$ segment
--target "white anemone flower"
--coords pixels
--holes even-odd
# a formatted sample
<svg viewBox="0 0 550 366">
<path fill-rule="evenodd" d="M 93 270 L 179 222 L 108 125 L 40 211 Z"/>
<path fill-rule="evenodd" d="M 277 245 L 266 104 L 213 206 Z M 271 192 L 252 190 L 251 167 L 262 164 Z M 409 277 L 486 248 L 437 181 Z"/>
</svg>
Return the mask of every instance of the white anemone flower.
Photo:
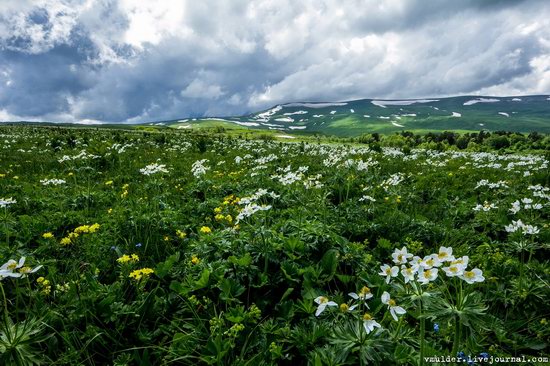
<svg viewBox="0 0 550 366">
<path fill-rule="evenodd" d="M 40 265 L 34 268 L 24 266 L 26 258 L 22 257 L 17 261 L 10 259 L 4 264 L 0 267 L 0 278 L 8 277 L 19 278 L 23 278 L 27 275 L 35 272 L 39 270 L 42 266 Z"/>
<path fill-rule="evenodd" d="M 441 262 L 450 262 L 454 260 L 455 259 L 452 254 L 452 250 L 453 251 L 452 247 L 447 247 L 441 246 L 437 255 L 438 260 Z"/>
<path fill-rule="evenodd" d="M 398 276 L 399 268 L 396 266 L 390 267 L 389 265 L 385 264 L 380 267 L 381 272 L 379 272 L 379 275 L 384 276 L 386 276 L 386 283 L 390 284 L 389 283 L 392 277 L 396 277 Z"/>
<path fill-rule="evenodd" d="M 439 260 L 437 254 L 432 254 L 434 255 L 425 256 L 421 262 L 418 264 L 424 269 L 430 269 L 434 267 L 439 267 L 441 266 L 441 262 Z"/>
<path fill-rule="evenodd" d="M 415 255 L 415 257 L 414 255 L 410 261 L 409 260 L 409 265 L 411 265 L 413 267 L 417 267 L 419 266 L 421 261 L 422 261 L 422 257 L 421 259 L 420 257 Z"/>
<path fill-rule="evenodd" d="M 401 274 L 403 275 L 405 283 L 407 283 L 411 281 L 414 281 L 415 274 L 417 273 L 418 269 L 418 267 L 407 267 L 403 266 L 401 270 Z"/>
<path fill-rule="evenodd" d="M 410 252 L 409 254 L 406 247 L 404 247 L 400 250 L 395 248 L 394 254 L 393 252 L 392 256 L 394 263 L 399 264 L 403 264 L 407 263 L 408 259 L 414 256 Z"/>
<path fill-rule="evenodd" d="M 16 203 L 17 201 L 11 197 L 9 198 L 0 198 L 0 207 L 2 207 L 3 208 Z"/>
<path fill-rule="evenodd" d="M 315 316 L 319 316 L 326 308 L 328 306 L 338 306 L 338 304 L 337 303 L 333 301 L 329 301 L 328 297 L 320 296 L 313 300 L 318 304 L 317 312 L 316 310 Z"/>
<path fill-rule="evenodd" d="M 424 285 L 434 281 L 437 278 L 438 274 L 438 268 L 430 268 L 432 269 L 424 270 L 420 270 L 418 273 L 418 280 L 420 283 Z"/>
<path fill-rule="evenodd" d="M 483 282 L 485 279 L 481 270 L 477 268 L 475 268 L 470 271 L 464 271 L 463 275 L 458 276 L 469 284 L 472 284 L 476 282 Z"/>
<path fill-rule="evenodd" d="M 354 293 L 354 292 L 347 294 L 351 297 L 356 300 L 366 301 L 367 300 L 373 297 L 373 295 L 371 292 L 370 288 L 366 286 L 363 286 L 359 292 L 360 293 Z"/>
<path fill-rule="evenodd" d="M 387 304 L 390 311 L 391 316 L 393 317 L 396 322 L 398 319 L 397 315 L 401 315 L 406 313 L 405 309 L 400 306 L 397 306 L 395 300 L 391 299 L 390 295 L 388 292 L 384 292 L 382 295 L 381 299 L 382 303 Z"/>
<path fill-rule="evenodd" d="M 461 276 L 464 272 L 466 266 L 462 264 L 451 264 L 447 267 L 442 268 L 445 272 L 448 277 L 454 277 Z"/>
<path fill-rule="evenodd" d="M 20 277 L 20 276 L 17 271 L 19 268 L 23 267 L 26 258 L 25 257 L 21 257 L 18 262 L 12 259 L 9 260 L 0 267 L 0 271 L 4 274 L 5 272 L 4 277 Z"/>
<path fill-rule="evenodd" d="M 377 322 L 375 321 L 369 313 L 365 313 L 363 316 L 363 325 L 367 334 L 368 334 L 373 331 L 375 327 L 381 328 L 380 327 L 382 326 Z"/>
<path fill-rule="evenodd" d="M 455 258 L 455 260 L 451 262 L 451 265 L 456 264 L 463 265 L 465 269 L 468 265 L 469 261 L 469 257 L 467 256 L 463 256 L 459 258 Z"/>
</svg>

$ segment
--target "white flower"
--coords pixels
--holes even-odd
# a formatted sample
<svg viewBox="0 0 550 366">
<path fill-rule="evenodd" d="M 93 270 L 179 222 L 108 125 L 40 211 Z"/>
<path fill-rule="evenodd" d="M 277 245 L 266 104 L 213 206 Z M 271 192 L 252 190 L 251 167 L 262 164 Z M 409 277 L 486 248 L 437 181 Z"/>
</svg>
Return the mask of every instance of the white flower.
<svg viewBox="0 0 550 366">
<path fill-rule="evenodd" d="M 370 288 L 366 287 L 368 286 L 363 286 L 359 292 L 358 294 L 353 292 L 348 294 L 351 297 L 356 300 L 362 300 L 364 301 L 373 297 L 373 295 L 371 292 Z"/>
<path fill-rule="evenodd" d="M 521 230 L 524 235 L 528 235 L 526 234 L 532 235 L 537 234 L 541 231 L 535 226 L 529 225 L 524 224 L 521 220 L 516 220 L 518 221 L 514 221 L 509 225 L 505 225 L 505 230 L 510 233 L 513 233 L 517 231 Z"/>
<path fill-rule="evenodd" d="M 359 202 L 368 201 L 372 202 L 376 202 L 376 198 L 375 200 L 373 197 L 366 195 L 362 196 L 359 200 Z"/>
<path fill-rule="evenodd" d="M 400 306 L 397 306 L 395 300 L 391 299 L 390 295 L 388 292 L 384 292 L 382 295 L 381 299 L 382 303 L 388 305 L 388 307 L 390 311 L 391 316 L 397 321 L 398 319 L 397 315 L 401 315 L 406 313 L 405 309 Z"/>
<path fill-rule="evenodd" d="M 516 201 L 512 203 L 512 208 L 508 210 L 513 214 L 515 214 L 521 210 L 521 206 L 519 201 L 516 200 Z"/>
<path fill-rule="evenodd" d="M 415 275 L 418 269 L 418 267 L 408 267 L 402 266 L 401 273 L 403 275 L 405 283 L 407 283 L 414 280 Z"/>
<path fill-rule="evenodd" d="M 425 256 L 424 258 L 419 264 L 422 268 L 426 269 L 430 269 L 433 267 L 439 267 L 441 266 L 441 262 L 439 260 L 437 254 L 432 254 L 434 255 Z"/>
<path fill-rule="evenodd" d="M 17 202 L 16 200 L 10 197 L 11 198 L 0 198 L 0 207 L 2 207 L 3 208 L 8 206 Z"/>
<path fill-rule="evenodd" d="M 381 326 L 379 323 L 374 320 L 370 314 L 366 313 L 363 316 L 363 325 L 367 334 L 368 334 L 373 331 L 375 327 L 376 327 L 380 328 Z"/>
<path fill-rule="evenodd" d="M 532 205 L 533 200 L 529 198 L 524 198 L 520 200 L 522 201 L 521 202 L 525 205 L 525 208 L 530 208 L 531 203 Z"/>
<path fill-rule="evenodd" d="M 412 254 L 407 252 L 407 249 L 408 248 L 404 247 L 400 250 L 395 248 L 394 254 L 393 252 L 392 256 L 394 263 L 399 264 L 403 264 L 407 263 L 408 259 L 412 257 L 413 256 Z"/>
<path fill-rule="evenodd" d="M 42 179 L 44 180 L 40 180 L 41 184 L 46 186 L 47 185 L 61 185 L 66 183 L 66 181 L 62 179 Z"/>
<path fill-rule="evenodd" d="M 457 258 L 451 262 L 451 265 L 458 264 L 456 265 L 461 265 L 465 268 L 466 268 L 469 262 L 469 257 L 467 256 L 463 256 L 459 258 Z"/>
<path fill-rule="evenodd" d="M 448 277 L 454 277 L 462 275 L 466 267 L 465 265 L 461 264 L 451 264 L 450 266 L 441 268 L 445 271 L 445 272 Z"/>
<path fill-rule="evenodd" d="M 27 274 L 33 273 L 39 270 L 42 266 L 38 266 L 32 269 L 29 267 L 24 266 L 26 258 L 22 257 L 17 261 L 10 259 L 4 264 L 0 267 L 0 280 L 5 277 L 22 278 L 26 277 Z"/>
<path fill-rule="evenodd" d="M 313 300 L 318 304 L 317 312 L 316 310 L 315 316 L 319 316 L 326 308 L 328 306 L 338 306 L 338 304 L 337 303 L 333 301 L 329 301 L 328 297 L 320 296 Z"/>
<path fill-rule="evenodd" d="M 445 247 L 441 246 L 437 255 L 437 259 L 441 262 L 450 262 L 454 260 L 454 257 L 452 256 L 452 252 L 454 250 L 450 247 Z"/>
<path fill-rule="evenodd" d="M 12 259 L 9 260 L 4 264 L 0 267 L 0 271 L 10 271 L 12 272 L 20 268 L 24 265 L 26 257 L 21 257 L 19 261 L 18 262 Z"/>
<path fill-rule="evenodd" d="M 524 226 L 522 229 L 523 234 L 525 235 L 529 234 L 530 235 L 534 235 L 540 233 L 540 231 L 536 226 L 528 225 L 524 225 Z"/>
<path fill-rule="evenodd" d="M 475 268 L 470 271 L 464 271 L 464 273 L 459 277 L 462 279 L 468 283 L 468 284 L 472 284 L 476 282 L 482 282 L 486 279 L 483 276 L 481 269 Z"/>
<path fill-rule="evenodd" d="M 389 265 L 385 264 L 381 266 L 380 267 L 381 272 L 379 272 L 379 275 L 384 276 L 386 276 L 386 283 L 390 283 L 391 277 L 396 277 L 398 276 L 399 268 L 396 266 L 390 267 Z"/>
<path fill-rule="evenodd" d="M 478 204 L 472 209 L 475 211 L 482 211 L 487 212 L 491 210 L 491 209 L 495 209 L 499 208 L 493 203 L 491 203 L 489 204 L 486 200 L 483 205 L 479 204 Z"/>
<path fill-rule="evenodd" d="M 168 169 L 167 171 L 166 166 L 167 165 L 154 163 L 152 164 L 146 166 L 146 167 L 139 169 L 140 173 L 147 176 L 158 173 L 168 173 Z"/>
<path fill-rule="evenodd" d="M 236 223 L 237 223 L 246 218 L 251 216 L 255 213 L 259 211 L 266 211 L 271 209 L 273 207 L 270 205 L 259 205 L 255 203 L 250 203 L 245 206 L 240 212 L 236 218 Z"/>
<path fill-rule="evenodd" d="M 410 261 L 409 260 L 409 265 L 411 265 L 413 267 L 417 267 L 419 266 L 421 261 L 422 261 L 422 257 L 421 259 L 420 257 L 415 255 L 415 257 L 414 255 Z"/>
<path fill-rule="evenodd" d="M 434 268 L 430 269 L 424 270 L 419 270 L 418 275 L 418 281 L 423 285 L 433 281 L 437 278 L 438 274 L 438 268 Z"/>
<path fill-rule="evenodd" d="M 208 159 L 201 159 L 203 160 L 198 160 L 193 163 L 192 166 L 191 171 L 195 178 L 198 178 L 206 173 L 206 172 L 211 168 L 205 165 L 208 161 Z"/>
</svg>

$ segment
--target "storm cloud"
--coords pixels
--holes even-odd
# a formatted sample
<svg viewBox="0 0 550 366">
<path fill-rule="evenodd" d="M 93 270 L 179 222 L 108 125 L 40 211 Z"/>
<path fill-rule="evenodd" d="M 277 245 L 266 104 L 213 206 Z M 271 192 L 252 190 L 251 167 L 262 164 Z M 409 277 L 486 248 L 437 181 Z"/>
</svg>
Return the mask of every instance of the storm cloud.
<svg viewBox="0 0 550 366">
<path fill-rule="evenodd" d="M 1 0 L 0 5 L 0 120 L 143 122 L 187 117 L 235 115 L 263 109 L 279 103 L 301 101 L 335 101 L 365 98 L 413 98 L 438 97 L 462 94 L 513 95 L 550 93 L 550 2 L 542 0 L 431 0 L 309 0 L 203 1 L 133 0 Z"/>
</svg>

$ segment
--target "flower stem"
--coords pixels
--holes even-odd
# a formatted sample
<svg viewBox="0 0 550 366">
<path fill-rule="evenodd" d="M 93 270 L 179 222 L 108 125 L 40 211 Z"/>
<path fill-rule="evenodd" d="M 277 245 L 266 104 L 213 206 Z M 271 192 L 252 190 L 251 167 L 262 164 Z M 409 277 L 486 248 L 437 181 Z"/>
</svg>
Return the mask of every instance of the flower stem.
<svg viewBox="0 0 550 366">
<path fill-rule="evenodd" d="M 424 361 L 425 341 L 425 319 L 423 316 L 423 310 L 422 301 L 420 298 L 419 301 L 420 323 L 420 361 L 419 365 L 422 366 L 424 365 Z"/>
<path fill-rule="evenodd" d="M 460 339 L 460 323 L 458 315 L 457 315 L 455 319 L 455 336 L 453 345 L 452 354 L 455 357 L 458 351 Z"/>
</svg>

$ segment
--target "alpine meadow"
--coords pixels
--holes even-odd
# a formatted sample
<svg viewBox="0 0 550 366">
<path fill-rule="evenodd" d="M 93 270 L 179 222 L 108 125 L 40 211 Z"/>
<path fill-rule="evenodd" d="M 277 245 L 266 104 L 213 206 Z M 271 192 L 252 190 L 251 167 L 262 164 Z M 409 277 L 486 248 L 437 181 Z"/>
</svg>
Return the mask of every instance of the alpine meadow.
<svg viewBox="0 0 550 366">
<path fill-rule="evenodd" d="M 0 0 L 0 366 L 419 366 L 550 365 L 550 0 Z"/>
<path fill-rule="evenodd" d="M 119 365 L 191 364 L 274 365 L 431 364 L 423 358 L 444 355 L 475 359 L 523 357 L 535 365 L 544 365 L 550 336 L 548 307 L 550 273 L 548 262 L 550 192 L 547 155 L 497 151 L 478 152 L 448 147 L 442 150 L 388 146 L 374 141 L 370 144 L 309 142 L 285 143 L 271 139 L 247 139 L 220 133 L 5 126 L 1 128 L 0 175 L 2 227 L 1 266 L 2 312 L 0 350 L 3 364 L 26 365 L 112 364 Z"/>
</svg>

